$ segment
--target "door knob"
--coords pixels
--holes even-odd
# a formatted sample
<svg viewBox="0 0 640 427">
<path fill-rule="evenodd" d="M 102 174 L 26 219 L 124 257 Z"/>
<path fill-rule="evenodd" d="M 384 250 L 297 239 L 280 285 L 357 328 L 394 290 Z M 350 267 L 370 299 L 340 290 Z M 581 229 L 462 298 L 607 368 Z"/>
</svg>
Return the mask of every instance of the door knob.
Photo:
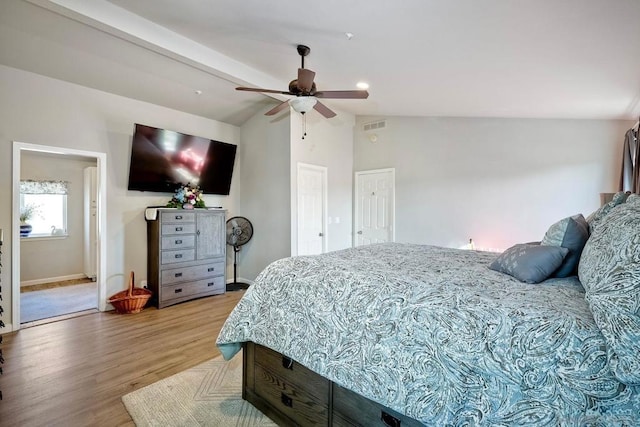
<svg viewBox="0 0 640 427">
<path fill-rule="evenodd" d="M 320 237 L 324 236 L 323 235 L 323 233 L 321 232 L 317 235 Z"/>
<path fill-rule="evenodd" d="M 357 234 L 361 235 L 364 233 L 362 231 L 358 231 Z"/>
</svg>

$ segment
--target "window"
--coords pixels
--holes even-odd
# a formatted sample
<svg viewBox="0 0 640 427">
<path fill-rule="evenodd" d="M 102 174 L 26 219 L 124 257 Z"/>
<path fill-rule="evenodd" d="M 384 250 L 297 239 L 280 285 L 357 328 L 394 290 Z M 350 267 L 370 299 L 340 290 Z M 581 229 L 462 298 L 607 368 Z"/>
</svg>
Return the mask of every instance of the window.
<svg viewBox="0 0 640 427">
<path fill-rule="evenodd" d="M 30 181 L 21 181 L 20 186 L 20 205 L 21 219 L 32 226 L 31 237 L 58 235 L 67 235 L 67 201 L 68 183 L 63 181 Z"/>
</svg>

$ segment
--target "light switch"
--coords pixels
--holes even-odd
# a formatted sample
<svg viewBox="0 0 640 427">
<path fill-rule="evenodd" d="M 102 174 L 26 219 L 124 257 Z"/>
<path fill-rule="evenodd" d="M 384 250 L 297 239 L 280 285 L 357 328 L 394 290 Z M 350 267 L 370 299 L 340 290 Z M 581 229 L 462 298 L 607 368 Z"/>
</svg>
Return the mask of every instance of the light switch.
<svg viewBox="0 0 640 427">
<path fill-rule="evenodd" d="M 335 223 L 338 224 L 340 223 L 340 219 L 339 217 L 335 217 Z"/>
</svg>

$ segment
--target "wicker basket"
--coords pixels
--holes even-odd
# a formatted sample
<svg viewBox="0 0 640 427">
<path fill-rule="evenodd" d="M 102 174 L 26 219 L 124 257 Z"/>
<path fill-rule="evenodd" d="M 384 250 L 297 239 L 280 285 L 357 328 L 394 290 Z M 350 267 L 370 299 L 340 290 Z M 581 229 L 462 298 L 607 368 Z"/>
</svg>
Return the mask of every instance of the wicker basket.
<svg viewBox="0 0 640 427">
<path fill-rule="evenodd" d="M 152 295 L 151 290 L 140 288 L 134 288 L 134 272 L 131 271 L 129 285 L 127 290 L 121 291 L 111 296 L 107 301 L 112 304 L 117 312 L 125 314 L 141 312 L 147 302 Z"/>
</svg>

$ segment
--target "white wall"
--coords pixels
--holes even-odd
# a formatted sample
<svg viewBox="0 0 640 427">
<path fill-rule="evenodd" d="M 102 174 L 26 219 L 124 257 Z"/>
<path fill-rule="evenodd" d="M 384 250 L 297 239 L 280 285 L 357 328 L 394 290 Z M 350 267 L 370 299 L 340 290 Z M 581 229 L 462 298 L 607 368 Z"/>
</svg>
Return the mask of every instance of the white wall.
<svg viewBox="0 0 640 427">
<path fill-rule="evenodd" d="M 327 250 L 332 251 L 352 247 L 352 196 L 353 174 L 353 132 L 355 121 L 355 116 L 342 112 L 338 112 L 337 116 L 331 119 L 327 119 L 314 111 L 306 115 L 306 127 L 307 135 L 302 140 L 303 119 L 301 115 L 295 112 L 291 114 L 291 217 L 295 220 L 291 221 L 291 253 L 297 253 L 297 163 L 303 163 L 326 167 L 328 184 L 327 193 L 327 214 L 330 219 L 327 231 Z"/>
<path fill-rule="evenodd" d="M 134 123 L 140 123 L 236 144 L 240 142 L 240 128 L 234 126 L 158 106 L 49 78 L 0 65 L 0 176 L 0 199 L 7 201 L 11 200 L 11 175 L 12 141 L 107 153 L 107 277 L 103 278 L 106 282 L 108 296 L 124 288 L 130 271 L 135 270 L 137 282 L 146 278 L 146 227 L 143 215 L 145 206 L 166 204 L 172 194 L 134 192 L 127 189 L 130 149 Z M 0 205 L 0 228 L 4 229 L 2 288 L 6 318 L 10 318 L 11 297 L 11 235 L 10 231 L 12 210 L 11 202 Z M 239 198 L 238 169 L 234 173 L 230 196 L 204 196 L 207 205 L 222 205 L 232 214 L 236 211 Z"/>
<path fill-rule="evenodd" d="M 351 247 L 353 156 L 353 136 L 354 116 L 340 112 L 336 118 L 328 120 L 313 112 L 307 116 L 307 136 L 301 140 L 302 118 L 298 113 L 282 114 L 275 117 L 265 117 L 264 111 L 257 114 L 240 128 L 242 144 L 239 149 L 242 164 L 240 214 L 249 218 L 254 226 L 254 235 L 252 240 L 242 248 L 239 259 L 239 279 L 252 280 L 271 262 L 296 253 L 297 233 L 297 166 L 298 162 L 328 167 L 328 215 L 333 218 L 328 231 L 328 251 Z"/>
<path fill-rule="evenodd" d="M 387 117 L 387 128 L 376 132 L 377 142 L 371 142 L 368 135 L 362 131 L 362 125 L 381 117 L 359 117 L 355 131 L 354 162 L 355 171 L 392 167 L 396 169 L 396 241 L 460 247 L 473 237 L 476 247 L 502 249 L 519 242 L 540 240 L 549 226 L 561 218 L 578 213 L 589 214 L 599 206 L 601 192 L 611 192 L 617 189 L 624 132 L 634 123 L 624 121 L 504 119 Z"/>
<path fill-rule="evenodd" d="M 290 200 L 290 122 L 288 116 L 267 117 L 261 111 L 241 126 L 241 137 L 242 143 L 239 147 L 239 154 L 242 170 L 240 176 L 241 188 L 240 207 L 237 214 L 246 217 L 252 222 L 254 233 L 252 240 L 242 247 L 238 260 L 238 279 L 254 280 L 263 268 L 273 261 L 290 255 L 290 225 L 291 221 Z M 233 257 L 232 250 L 229 250 L 229 257 Z M 268 106 L 265 111 L 272 108 Z"/>
<path fill-rule="evenodd" d="M 21 239 L 21 270 L 20 274 L 21 282 L 55 278 L 78 275 L 83 275 L 84 265 L 83 233 L 84 192 L 84 168 L 96 165 L 96 161 L 65 156 L 54 155 L 36 152 L 23 151 L 21 158 L 21 179 L 68 181 L 67 210 L 67 236 L 63 238 L 45 239 Z"/>
</svg>

